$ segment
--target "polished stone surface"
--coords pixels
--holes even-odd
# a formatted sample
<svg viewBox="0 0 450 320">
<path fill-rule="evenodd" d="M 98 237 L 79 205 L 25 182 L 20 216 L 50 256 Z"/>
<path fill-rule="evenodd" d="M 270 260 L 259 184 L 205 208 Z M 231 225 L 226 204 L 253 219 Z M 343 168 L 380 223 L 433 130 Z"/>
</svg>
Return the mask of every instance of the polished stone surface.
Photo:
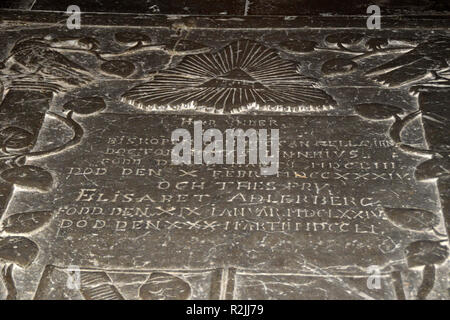
<svg viewBox="0 0 450 320">
<path fill-rule="evenodd" d="M 0 207 L 1 211 L 0 258 L 2 265 L 1 299 L 448 299 L 449 163 L 449 47 L 448 19 L 437 17 L 419 20 L 413 17 L 383 19 L 383 29 L 367 32 L 364 17 L 319 17 L 304 19 L 277 17 L 193 17 L 86 14 L 81 30 L 66 30 L 63 14 L 3 10 L 0 36 L 8 45 L 2 49 L 0 124 Z M 193 134 L 196 120 L 206 129 L 280 130 L 279 171 L 273 175 L 261 175 L 260 164 L 206 164 L 176 165 L 171 163 L 171 133 L 181 127 Z"/>
<path fill-rule="evenodd" d="M 379 6 L 383 15 L 392 14 L 412 15 L 410 14 L 450 14 L 450 6 L 448 2 L 440 0 L 348 0 L 344 1 L 336 0 L 236 0 L 219 1 L 215 0 L 130 0 L 126 1 L 114 0 L 77 0 L 75 4 L 73 0 L 5 0 L 0 4 L 0 8 L 49 11 L 66 11 L 67 7 L 74 4 L 78 5 L 83 12 L 106 12 L 129 13 L 202 15 L 279 15 L 283 16 L 306 15 L 365 15 L 368 6 L 373 5 Z"/>
</svg>

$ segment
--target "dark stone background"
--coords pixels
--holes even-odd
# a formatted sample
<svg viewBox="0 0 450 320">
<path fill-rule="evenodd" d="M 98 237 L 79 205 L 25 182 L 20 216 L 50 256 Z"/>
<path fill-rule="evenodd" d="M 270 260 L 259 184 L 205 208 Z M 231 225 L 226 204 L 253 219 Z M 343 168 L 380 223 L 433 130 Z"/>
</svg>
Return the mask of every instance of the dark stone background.
<svg viewBox="0 0 450 320">
<path fill-rule="evenodd" d="M 331 15 L 335 14 L 360 15 L 365 15 L 367 7 L 372 4 L 379 5 L 383 14 L 405 14 L 409 15 L 422 14 L 450 14 L 450 2 L 443 0 L 325 0 L 205 0 L 85 0 L 1 0 L 0 8 L 32 10 L 63 11 L 70 5 L 77 5 L 85 12 L 107 12 L 140 13 L 179 14 L 210 15 L 224 14 L 231 15 L 317 15 L 324 14 Z"/>
</svg>

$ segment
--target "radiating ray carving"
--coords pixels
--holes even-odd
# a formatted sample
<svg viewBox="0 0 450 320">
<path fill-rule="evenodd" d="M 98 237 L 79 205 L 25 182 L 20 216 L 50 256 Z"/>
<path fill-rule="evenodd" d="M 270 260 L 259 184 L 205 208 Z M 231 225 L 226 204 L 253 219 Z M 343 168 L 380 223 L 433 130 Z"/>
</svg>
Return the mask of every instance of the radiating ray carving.
<svg viewBox="0 0 450 320">
<path fill-rule="evenodd" d="M 152 79 L 131 89 L 123 95 L 123 101 L 142 109 L 149 111 L 159 110 L 163 111 L 191 109 L 201 111 L 216 113 L 234 113 L 252 110 L 300 112 L 305 111 L 318 111 L 334 109 L 335 101 L 318 84 L 317 80 L 303 75 L 299 71 L 297 63 L 281 58 L 278 52 L 259 43 L 249 40 L 240 40 L 232 43 L 214 53 L 206 53 L 187 56 L 174 68 L 155 74 Z"/>
</svg>

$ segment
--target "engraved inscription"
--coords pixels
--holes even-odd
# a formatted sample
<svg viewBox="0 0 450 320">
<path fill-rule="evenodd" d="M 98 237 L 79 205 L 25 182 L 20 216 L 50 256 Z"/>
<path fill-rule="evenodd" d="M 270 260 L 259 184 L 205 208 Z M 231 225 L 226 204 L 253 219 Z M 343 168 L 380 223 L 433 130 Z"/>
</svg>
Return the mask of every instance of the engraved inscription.
<svg viewBox="0 0 450 320">
<path fill-rule="evenodd" d="M 84 246 L 95 249 L 95 262 L 87 250 L 54 256 L 54 264 L 65 265 L 75 262 L 79 265 L 94 265 L 105 267 L 141 267 L 168 268 L 178 264 L 179 255 L 196 257 L 186 261 L 186 268 L 218 267 L 225 263 L 246 268 L 258 268 L 264 270 L 303 270 L 306 262 L 322 267 L 353 264 L 355 269 L 373 264 L 390 264 L 404 256 L 404 244 L 398 235 L 405 226 L 415 226 L 406 217 L 389 220 L 391 203 L 402 196 L 406 199 L 416 192 L 413 170 L 404 164 L 411 160 L 385 134 L 391 122 L 374 122 L 369 124 L 357 116 L 349 117 L 296 117 L 290 120 L 277 116 L 238 116 L 229 120 L 216 116 L 135 116 L 129 119 L 103 113 L 102 117 L 81 117 L 77 119 L 89 133 L 84 139 L 86 144 L 76 146 L 45 160 L 46 165 L 60 177 L 56 193 L 41 196 L 42 201 L 52 203 L 56 210 L 50 228 L 54 238 L 54 251 L 59 245 Z M 202 120 L 204 127 L 226 128 L 230 126 L 272 128 L 280 128 L 280 170 L 276 176 L 261 176 L 258 165 L 175 166 L 170 163 L 170 131 L 181 126 L 187 127 L 197 120 Z M 340 252 L 324 260 L 325 254 L 331 247 Z M 389 196 L 385 191 L 400 185 L 402 189 Z M 127 249 L 127 253 L 116 255 L 119 244 Z M 364 133 L 369 127 L 373 134 L 368 139 Z M 14 199 L 26 205 L 26 196 Z M 109 133 L 101 136 L 95 134 L 96 130 Z M 113 240 L 113 247 L 102 245 Z M 112 255 L 115 263 L 110 264 Z"/>
</svg>

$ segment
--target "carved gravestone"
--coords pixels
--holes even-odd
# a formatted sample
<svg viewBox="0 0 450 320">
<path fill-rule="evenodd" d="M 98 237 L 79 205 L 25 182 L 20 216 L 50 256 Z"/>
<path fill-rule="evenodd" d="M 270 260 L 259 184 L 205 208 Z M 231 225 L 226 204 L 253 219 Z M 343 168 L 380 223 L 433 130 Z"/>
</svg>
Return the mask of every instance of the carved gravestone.
<svg viewBox="0 0 450 320">
<path fill-rule="evenodd" d="M 382 30 L 366 33 L 364 19 L 315 17 L 307 20 L 274 18 L 153 17 L 85 14 L 82 29 L 67 31 L 60 14 L 2 12 L 1 36 L 7 43 L 2 50 L 0 125 L 1 299 L 447 299 L 448 220 L 449 124 L 448 115 L 450 42 L 447 20 L 438 18 L 425 22 L 384 18 Z M 181 128 L 195 134 L 194 125 L 207 129 L 279 130 L 279 159 L 277 172 L 264 176 L 259 163 L 231 164 L 173 164 L 171 133 Z"/>
</svg>

